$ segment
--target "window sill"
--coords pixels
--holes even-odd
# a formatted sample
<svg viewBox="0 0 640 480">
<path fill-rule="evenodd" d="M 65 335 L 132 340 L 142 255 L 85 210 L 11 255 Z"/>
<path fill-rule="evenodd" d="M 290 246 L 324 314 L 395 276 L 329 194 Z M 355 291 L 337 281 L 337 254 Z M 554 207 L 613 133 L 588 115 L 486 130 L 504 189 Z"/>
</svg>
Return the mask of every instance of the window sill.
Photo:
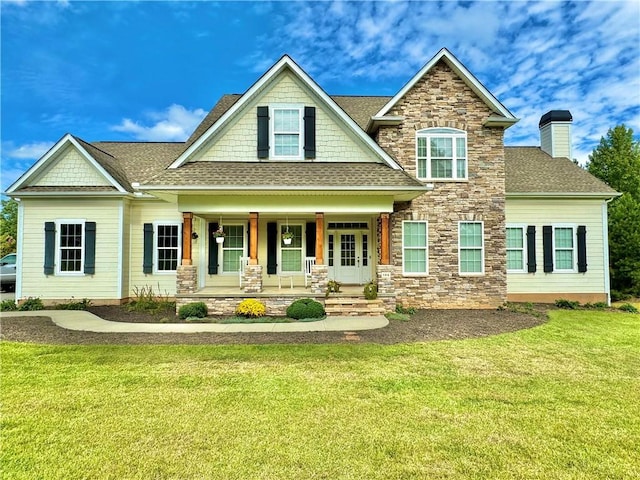
<svg viewBox="0 0 640 480">
<path fill-rule="evenodd" d="M 468 178 L 462 179 L 456 179 L 434 178 L 424 178 L 416 177 L 419 181 L 431 183 L 441 182 L 442 183 L 468 183 L 469 179 Z"/>
</svg>

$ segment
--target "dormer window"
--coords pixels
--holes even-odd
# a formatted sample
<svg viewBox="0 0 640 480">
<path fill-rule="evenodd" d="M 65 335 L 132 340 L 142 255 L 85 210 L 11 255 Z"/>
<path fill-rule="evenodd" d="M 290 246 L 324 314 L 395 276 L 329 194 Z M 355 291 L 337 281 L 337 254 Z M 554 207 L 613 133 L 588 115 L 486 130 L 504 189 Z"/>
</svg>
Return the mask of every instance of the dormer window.
<svg viewBox="0 0 640 480">
<path fill-rule="evenodd" d="M 449 128 L 432 128 L 417 131 L 416 138 L 417 178 L 427 180 L 464 180 L 468 178 L 467 164 L 466 131 Z"/>
<path fill-rule="evenodd" d="M 316 159 L 316 110 L 314 106 L 283 104 L 273 104 L 275 105 L 257 107 L 257 155 L 258 159 L 279 160 L 293 160 Z"/>
<path fill-rule="evenodd" d="M 292 158 L 297 159 L 302 158 L 302 153 L 301 149 L 302 115 L 303 107 L 299 106 L 273 106 L 271 116 L 273 123 L 272 129 L 273 135 L 273 139 L 272 143 L 273 147 L 272 157 L 277 158 Z"/>
</svg>

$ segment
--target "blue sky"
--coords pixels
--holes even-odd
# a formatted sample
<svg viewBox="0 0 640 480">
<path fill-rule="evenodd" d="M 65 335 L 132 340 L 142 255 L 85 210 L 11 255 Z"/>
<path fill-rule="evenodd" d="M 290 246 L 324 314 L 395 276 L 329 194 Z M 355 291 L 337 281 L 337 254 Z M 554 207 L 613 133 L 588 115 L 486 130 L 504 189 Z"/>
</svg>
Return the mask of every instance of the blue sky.
<svg viewBox="0 0 640 480">
<path fill-rule="evenodd" d="M 523 2 L 222 2 L 98 2 L 1 0 L 1 156 L 2 192 L 67 131 L 88 141 L 107 140 L 183 141 L 223 94 L 243 92 L 286 52 L 330 94 L 393 95 L 442 47 L 446 47 L 521 121 L 506 131 L 506 145 L 539 145 L 538 120 L 550 109 L 569 109 L 574 116 L 573 137 L 574 156 L 583 163 L 608 129 L 623 122 L 640 135 L 640 1 Z"/>
</svg>

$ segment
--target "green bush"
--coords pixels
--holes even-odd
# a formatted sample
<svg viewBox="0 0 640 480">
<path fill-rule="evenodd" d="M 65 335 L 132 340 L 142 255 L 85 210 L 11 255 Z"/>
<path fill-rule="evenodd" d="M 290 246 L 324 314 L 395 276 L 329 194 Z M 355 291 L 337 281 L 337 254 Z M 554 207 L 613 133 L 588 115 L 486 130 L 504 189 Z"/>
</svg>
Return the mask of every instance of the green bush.
<svg viewBox="0 0 640 480">
<path fill-rule="evenodd" d="M 619 310 L 630 313 L 635 313 L 635 314 L 639 313 L 639 310 L 633 305 L 629 303 L 626 303 L 618 307 Z"/>
<path fill-rule="evenodd" d="M 43 310 L 44 306 L 41 300 L 42 299 L 30 297 L 18 307 L 18 310 L 23 311 L 32 311 Z"/>
<path fill-rule="evenodd" d="M 287 309 L 286 312 L 287 317 L 296 319 L 321 318 L 325 316 L 325 311 L 322 304 L 310 298 L 305 298 L 294 301 Z"/>
<path fill-rule="evenodd" d="M 608 308 L 608 306 L 606 302 L 596 302 L 594 303 L 587 303 L 583 305 L 584 310 L 585 309 L 604 310 Z"/>
<path fill-rule="evenodd" d="M 156 294 L 151 286 L 141 286 L 143 287 L 134 286 L 133 289 L 135 299 L 128 303 L 126 307 L 128 311 L 134 311 L 145 312 L 153 314 L 157 314 L 166 311 L 175 311 L 175 302 L 169 301 L 167 294 L 161 295 L 160 293 Z"/>
<path fill-rule="evenodd" d="M 631 294 L 612 289 L 611 292 L 611 300 L 614 302 L 629 300 L 631 298 Z"/>
<path fill-rule="evenodd" d="M 326 290 L 325 297 L 328 297 L 330 293 L 340 293 L 341 283 L 338 282 L 334 280 L 329 280 L 327 284 L 327 288 Z"/>
<path fill-rule="evenodd" d="M 81 301 L 71 301 L 67 303 L 58 304 L 55 308 L 58 310 L 87 310 L 91 305 L 91 301 L 86 298 Z"/>
<path fill-rule="evenodd" d="M 18 308 L 14 300 L 7 299 L 7 300 L 2 301 L 0 304 L 0 311 L 16 311 Z"/>
<path fill-rule="evenodd" d="M 364 287 L 364 293 L 365 299 L 370 300 L 374 300 L 376 299 L 378 294 L 377 285 L 372 282 L 368 282 Z"/>
<path fill-rule="evenodd" d="M 412 315 L 416 313 L 416 308 L 412 307 L 405 307 L 401 304 L 397 304 L 395 309 L 395 313 Z"/>
<path fill-rule="evenodd" d="M 182 306 L 179 308 L 178 315 L 180 319 L 184 319 L 192 317 L 203 318 L 207 316 L 208 310 L 206 304 L 203 302 L 193 302 Z"/>
<path fill-rule="evenodd" d="M 561 309 L 568 309 L 573 310 L 578 309 L 580 305 L 579 302 L 575 301 L 571 301 L 566 299 L 559 299 L 555 301 L 556 308 L 557 307 Z"/>
<path fill-rule="evenodd" d="M 266 313 L 266 309 L 265 305 L 261 302 L 255 299 L 244 299 L 237 307 L 235 313 L 239 316 L 247 318 L 254 318 L 263 317 Z"/>
</svg>

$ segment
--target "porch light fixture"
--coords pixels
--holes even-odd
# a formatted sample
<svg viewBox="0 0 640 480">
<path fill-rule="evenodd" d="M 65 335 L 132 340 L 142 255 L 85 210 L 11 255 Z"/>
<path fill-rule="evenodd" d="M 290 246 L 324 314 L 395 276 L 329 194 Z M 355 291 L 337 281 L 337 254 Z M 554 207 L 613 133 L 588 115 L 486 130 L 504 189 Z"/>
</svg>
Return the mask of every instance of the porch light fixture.
<svg viewBox="0 0 640 480">
<path fill-rule="evenodd" d="M 193 240 L 197 240 L 199 237 L 198 233 L 196 232 L 192 232 L 191 237 Z"/>
</svg>

